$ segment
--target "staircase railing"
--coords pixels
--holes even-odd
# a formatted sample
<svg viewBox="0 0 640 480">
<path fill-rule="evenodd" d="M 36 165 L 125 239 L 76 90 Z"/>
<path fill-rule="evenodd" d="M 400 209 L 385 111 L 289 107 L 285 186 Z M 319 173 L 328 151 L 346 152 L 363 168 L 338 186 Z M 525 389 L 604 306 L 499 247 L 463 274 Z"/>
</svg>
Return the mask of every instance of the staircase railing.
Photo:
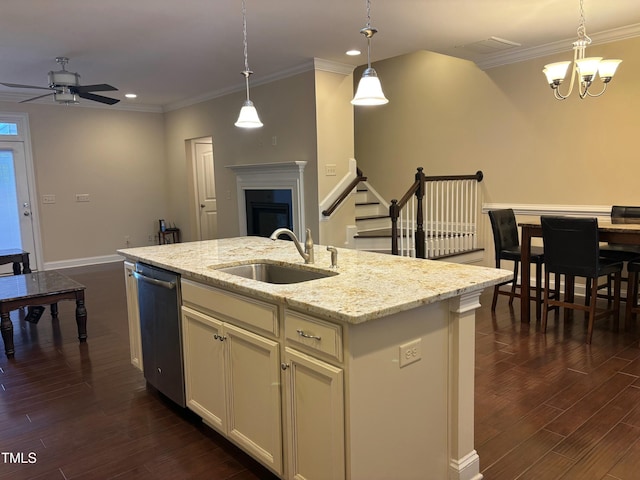
<svg viewBox="0 0 640 480">
<path fill-rule="evenodd" d="M 364 176 L 362 171 L 358 168 L 356 168 L 356 176 L 347 186 L 334 201 L 329 207 L 321 212 L 323 216 L 330 216 L 337 208 L 349 195 L 358 184 L 362 181 L 366 181 L 367 177 Z"/>
<path fill-rule="evenodd" d="M 484 178 L 481 170 L 474 175 L 434 176 L 426 176 L 419 166 L 412 185 L 400 200 L 392 199 L 389 209 L 392 227 L 391 232 L 391 249 L 393 255 L 412 256 L 419 258 L 434 258 L 477 249 L 478 184 Z"/>
</svg>

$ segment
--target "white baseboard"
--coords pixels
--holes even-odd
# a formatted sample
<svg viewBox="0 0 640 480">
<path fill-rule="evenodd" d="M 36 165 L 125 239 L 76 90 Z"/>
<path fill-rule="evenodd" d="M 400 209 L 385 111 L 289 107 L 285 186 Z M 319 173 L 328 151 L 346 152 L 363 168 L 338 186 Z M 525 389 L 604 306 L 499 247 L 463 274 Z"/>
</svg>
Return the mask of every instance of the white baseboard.
<svg viewBox="0 0 640 480">
<path fill-rule="evenodd" d="M 117 254 L 112 255 L 98 256 L 64 260 L 44 263 L 44 270 L 53 270 L 85 266 L 118 262 L 123 262 L 123 257 Z"/>
</svg>

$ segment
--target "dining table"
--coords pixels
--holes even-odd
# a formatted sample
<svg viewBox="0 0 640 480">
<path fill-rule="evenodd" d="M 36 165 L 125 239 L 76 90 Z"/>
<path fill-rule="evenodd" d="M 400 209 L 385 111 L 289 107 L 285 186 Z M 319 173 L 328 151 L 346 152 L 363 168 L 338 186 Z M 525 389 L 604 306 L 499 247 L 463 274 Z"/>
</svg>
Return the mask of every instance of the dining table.
<svg viewBox="0 0 640 480">
<path fill-rule="evenodd" d="M 531 314 L 530 310 L 531 290 L 531 267 L 530 263 L 531 247 L 531 242 L 532 238 L 542 238 L 542 228 L 540 220 L 520 222 L 519 225 L 521 229 L 521 299 L 521 323 L 530 323 Z M 640 245 L 640 224 L 637 219 L 614 219 L 610 220 L 598 220 L 599 241 L 619 244 Z"/>
</svg>

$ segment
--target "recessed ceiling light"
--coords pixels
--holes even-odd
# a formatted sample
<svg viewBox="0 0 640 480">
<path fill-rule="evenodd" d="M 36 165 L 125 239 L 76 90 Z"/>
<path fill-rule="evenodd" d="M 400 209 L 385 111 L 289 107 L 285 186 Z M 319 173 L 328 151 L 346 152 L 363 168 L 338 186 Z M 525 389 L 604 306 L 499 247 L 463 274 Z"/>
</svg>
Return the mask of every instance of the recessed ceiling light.
<svg viewBox="0 0 640 480">
<path fill-rule="evenodd" d="M 348 50 L 346 53 L 346 55 L 351 56 L 356 56 L 361 54 L 361 51 L 356 49 L 352 49 L 354 50 Z"/>
<path fill-rule="evenodd" d="M 124 97 L 131 99 L 137 98 L 137 95 L 133 93 L 128 93 L 124 95 L 126 96 Z"/>
</svg>

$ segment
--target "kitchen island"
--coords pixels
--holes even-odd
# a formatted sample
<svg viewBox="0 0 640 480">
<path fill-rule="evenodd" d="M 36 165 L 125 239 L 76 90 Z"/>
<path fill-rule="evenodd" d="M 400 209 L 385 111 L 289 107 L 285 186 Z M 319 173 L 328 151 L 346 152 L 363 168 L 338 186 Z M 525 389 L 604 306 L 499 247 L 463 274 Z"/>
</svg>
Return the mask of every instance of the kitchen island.
<svg viewBox="0 0 640 480">
<path fill-rule="evenodd" d="M 482 290 L 511 278 L 511 271 L 407 258 L 338 248 L 338 268 L 334 270 L 326 247 L 315 245 L 315 265 L 305 265 L 292 242 L 255 237 L 236 238 L 120 250 L 127 271 L 133 271 L 133 262 L 142 262 L 181 274 L 182 330 L 187 405 L 206 422 L 282 478 L 374 480 L 379 479 L 480 479 L 479 459 L 474 447 L 474 357 L 475 313 Z M 219 271 L 221 267 L 260 262 L 323 271 L 328 277 L 291 284 L 271 284 Z M 135 281 L 127 279 L 133 362 L 139 366 L 145 360 L 136 352 Z"/>
</svg>

